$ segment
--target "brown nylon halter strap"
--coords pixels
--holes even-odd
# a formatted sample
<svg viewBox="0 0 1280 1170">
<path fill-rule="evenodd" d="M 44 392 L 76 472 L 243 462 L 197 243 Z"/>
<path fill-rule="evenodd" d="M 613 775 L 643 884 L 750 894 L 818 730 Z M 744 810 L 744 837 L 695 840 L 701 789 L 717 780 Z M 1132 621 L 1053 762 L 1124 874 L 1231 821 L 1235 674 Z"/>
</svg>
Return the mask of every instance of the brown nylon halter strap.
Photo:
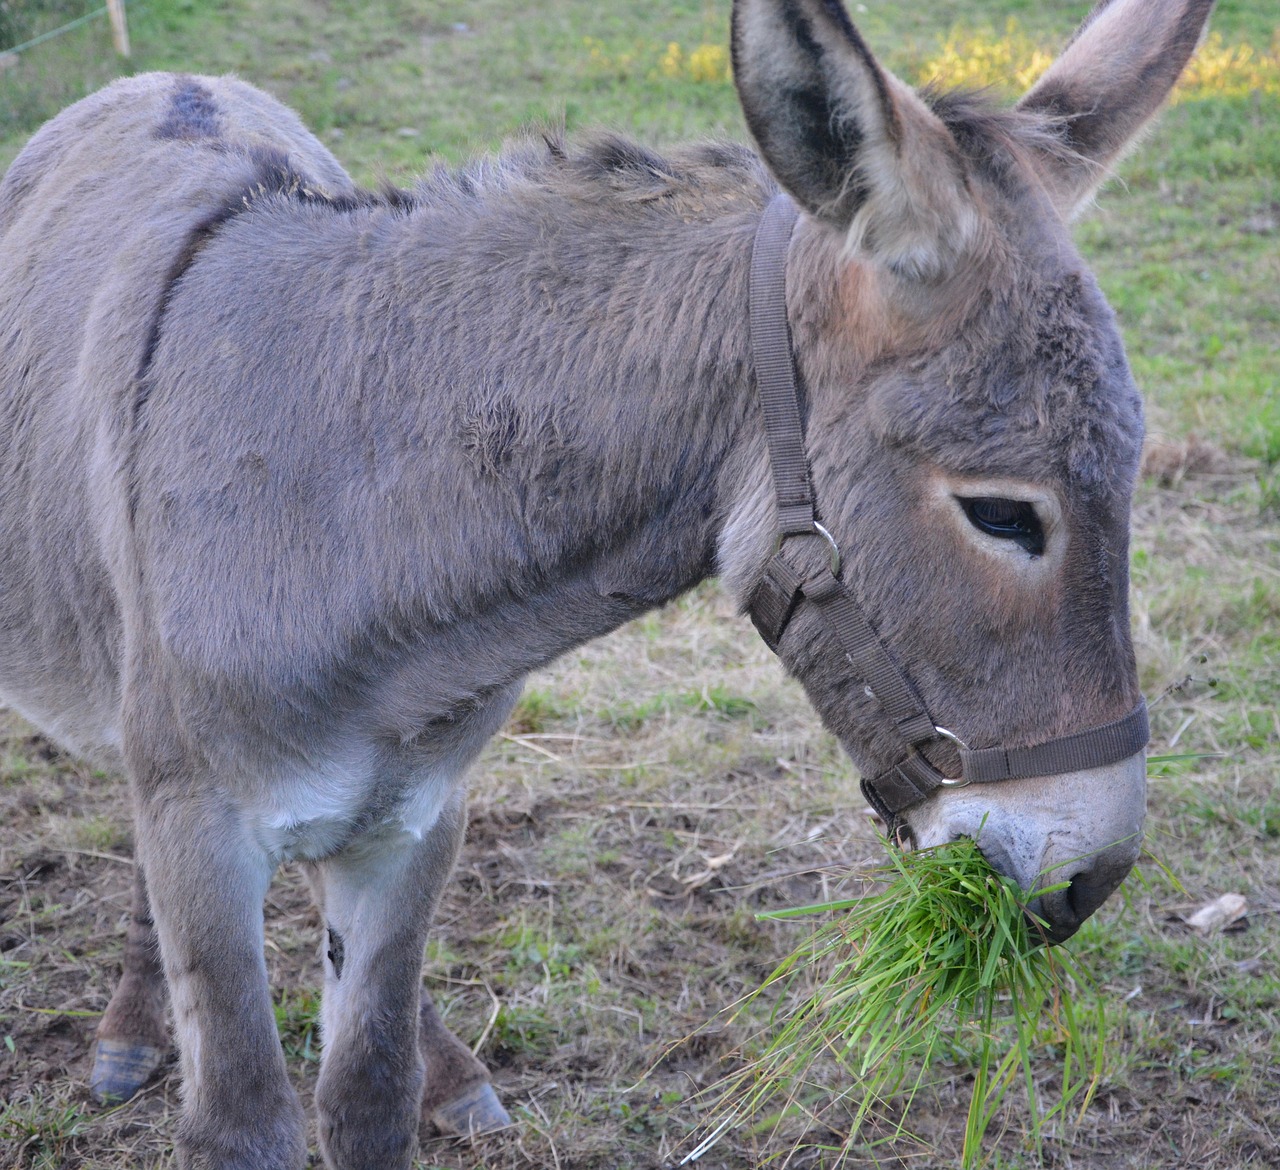
<svg viewBox="0 0 1280 1170">
<path fill-rule="evenodd" d="M 786 305 L 785 266 L 798 209 L 786 195 L 780 193 L 767 205 L 755 237 L 750 278 L 751 344 L 778 507 L 778 545 L 748 603 L 748 612 L 765 641 L 775 652 L 797 606 L 805 599 L 825 618 L 859 678 L 895 725 L 902 741 L 901 759 L 881 775 L 861 780 L 866 798 L 891 827 L 901 813 L 944 786 L 1061 774 L 1115 764 L 1140 752 L 1150 738 L 1145 701 L 1120 720 L 1028 747 L 971 750 L 961 745 L 962 776 L 954 780 L 944 777 L 917 748 L 948 734 L 939 731 L 910 680 L 896 664 L 839 575 L 839 553 L 833 539 L 819 523 L 805 449 L 799 390 Z M 831 547 L 831 568 L 814 571 L 797 566 L 787 554 L 796 537 L 819 536 Z"/>
<path fill-rule="evenodd" d="M 777 196 L 767 206 L 754 241 L 749 290 L 749 306 L 752 347 L 782 535 L 814 532 L 815 506 L 805 450 L 803 428 L 786 301 L 785 267 L 792 231 L 799 215 L 795 204 L 785 196 Z"/>
<path fill-rule="evenodd" d="M 787 538 L 816 534 L 830 540 L 818 523 L 805 449 L 797 379 L 787 313 L 785 267 L 792 232 L 799 213 L 793 201 L 780 194 L 767 205 L 754 241 L 750 285 L 750 318 L 752 350 L 779 513 L 779 544 L 749 604 L 750 613 L 765 639 L 774 649 L 801 595 L 815 604 L 827 618 L 856 671 L 897 726 L 908 746 L 935 739 L 935 726 L 914 687 L 894 663 L 853 598 L 835 573 L 839 566 L 804 575 L 787 557 Z"/>
<path fill-rule="evenodd" d="M 995 748 L 961 751 L 964 778 L 967 782 L 980 783 L 1081 771 L 1108 765 L 1134 755 L 1145 747 L 1151 737 L 1146 702 L 1142 700 L 1135 709 L 1121 719 L 1077 733 L 1023 748 Z"/>
</svg>

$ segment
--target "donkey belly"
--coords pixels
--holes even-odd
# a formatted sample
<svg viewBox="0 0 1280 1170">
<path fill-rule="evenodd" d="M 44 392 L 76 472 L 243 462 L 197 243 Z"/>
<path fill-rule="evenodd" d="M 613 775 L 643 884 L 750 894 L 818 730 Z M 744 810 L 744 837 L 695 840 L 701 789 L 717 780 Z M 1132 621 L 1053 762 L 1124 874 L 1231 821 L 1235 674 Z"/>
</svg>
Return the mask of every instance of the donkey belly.
<svg viewBox="0 0 1280 1170">
<path fill-rule="evenodd" d="M 118 763 L 120 742 L 119 719 L 119 624 L 110 590 L 98 587 L 91 567 L 88 581 L 51 583 L 47 571 L 71 568 L 57 564 L 56 549 L 24 549 L 26 564 L 11 555 L 15 542 L 11 531 L 0 533 L 0 706 L 12 708 L 67 750 L 110 764 Z"/>
</svg>

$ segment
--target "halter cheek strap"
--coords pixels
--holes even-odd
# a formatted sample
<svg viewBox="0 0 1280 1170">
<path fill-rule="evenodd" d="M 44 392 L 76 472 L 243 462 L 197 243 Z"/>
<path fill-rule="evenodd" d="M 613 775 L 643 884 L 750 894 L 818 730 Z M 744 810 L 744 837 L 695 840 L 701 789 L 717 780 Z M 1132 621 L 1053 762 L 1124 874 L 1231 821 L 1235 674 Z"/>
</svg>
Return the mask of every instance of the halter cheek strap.
<svg viewBox="0 0 1280 1170">
<path fill-rule="evenodd" d="M 902 813 L 943 787 L 1061 774 L 1115 764 L 1141 751 L 1150 738 L 1145 701 L 1120 720 L 1028 747 L 970 750 L 956 735 L 936 725 L 914 686 L 894 660 L 840 576 L 840 552 L 830 533 L 819 523 L 805 449 L 798 386 L 786 305 L 785 267 L 792 231 L 799 215 L 794 202 L 781 193 L 768 204 L 755 236 L 750 277 L 750 320 L 751 342 L 778 511 L 777 545 L 748 603 L 748 612 L 764 640 L 775 652 L 797 607 L 804 601 L 814 605 L 834 634 L 855 673 L 895 726 L 902 745 L 898 760 L 878 775 L 861 780 L 865 797 L 891 827 Z M 960 749 L 961 776 L 948 779 L 931 764 L 920 749 L 940 739 L 951 739 Z M 818 539 L 828 547 L 829 563 L 815 572 L 791 559 L 800 539 Z"/>
</svg>

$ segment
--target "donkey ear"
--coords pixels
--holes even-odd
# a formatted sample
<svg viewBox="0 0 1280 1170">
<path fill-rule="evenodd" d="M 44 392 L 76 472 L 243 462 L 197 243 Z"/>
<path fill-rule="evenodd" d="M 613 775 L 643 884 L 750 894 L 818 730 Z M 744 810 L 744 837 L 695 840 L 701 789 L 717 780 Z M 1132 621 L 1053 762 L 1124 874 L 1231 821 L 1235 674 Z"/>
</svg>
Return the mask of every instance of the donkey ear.
<svg viewBox="0 0 1280 1170">
<path fill-rule="evenodd" d="M 978 222 L 959 151 L 948 130 L 911 89 L 877 64 L 838 0 L 734 0 L 732 41 L 734 76 L 746 120 L 768 166 L 785 190 L 810 214 L 848 234 L 850 244 L 903 275 L 930 279 L 947 271 L 970 243 Z"/>
<path fill-rule="evenodd" d="M 1106 176 L 1109 167 L 1121 157 L 1167 97 L 1202 36 L 1215 0 L 1100 0 L 1064 52 L 1021 100 L 1018 107 L 1062 119 L 1067 150 L 1043 159 L 1041 170 L 1055 202 L 1066 217 L 1072 214 Z"/>
</svg>

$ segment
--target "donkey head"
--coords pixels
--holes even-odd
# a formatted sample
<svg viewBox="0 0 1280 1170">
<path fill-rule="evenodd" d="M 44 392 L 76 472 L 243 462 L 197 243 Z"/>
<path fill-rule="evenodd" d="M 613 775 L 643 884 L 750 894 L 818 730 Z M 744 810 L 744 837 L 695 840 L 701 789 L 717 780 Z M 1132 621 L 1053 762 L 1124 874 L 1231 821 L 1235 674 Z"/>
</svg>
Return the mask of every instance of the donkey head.
<svg viewBox="0 0 1280 1170">
<path fill-rule="evenodd" d="M 1142 438 L 1142 408 L 1111 313 L 1069 239 L 1065 224 L 1164 100 L 1201 35 L 1213 0 L 1103 0 L 1062 56 L 1014 109 L 1000 111 L 973 95 L 916 94 L 876 63 L 837 0 L 736 0 L 733 35 L 735 76 L 746 119 L 774 176 L 802 211 L 786 268 L 788 313 L 805 401 L 807 446 L 819 517 L 844 552 L 843 581 L 938 723 L 975 748 L 1027 746 L 1118 720 L 1140 701 L 1127 610 L 1129 509 Z M 1067 937 L 1118 886 L 1138 855 L 1145 807 L 1145 760 L 1142 750 L 1107 766 L 941 790 L 904 811 L 897 832 L 922 846 L 973 835 L 994 865 L 1029 889 L 1070 882 L 1035 905 L 1056 940 Z M 812 605 L 800 604 L 777 650 L 866 777 L 888 769 L 901 738 Z M 730 584 L 749 595 L 773 540 L 772 498 L 760 489 L 738 509 L 722 540 L 722 564 Z M 940 737 L 922 751 L 947 776 L 958 775 L 956 747 Z M 816 539 L 800 557 L 827 555 Z"/>
</svg>

